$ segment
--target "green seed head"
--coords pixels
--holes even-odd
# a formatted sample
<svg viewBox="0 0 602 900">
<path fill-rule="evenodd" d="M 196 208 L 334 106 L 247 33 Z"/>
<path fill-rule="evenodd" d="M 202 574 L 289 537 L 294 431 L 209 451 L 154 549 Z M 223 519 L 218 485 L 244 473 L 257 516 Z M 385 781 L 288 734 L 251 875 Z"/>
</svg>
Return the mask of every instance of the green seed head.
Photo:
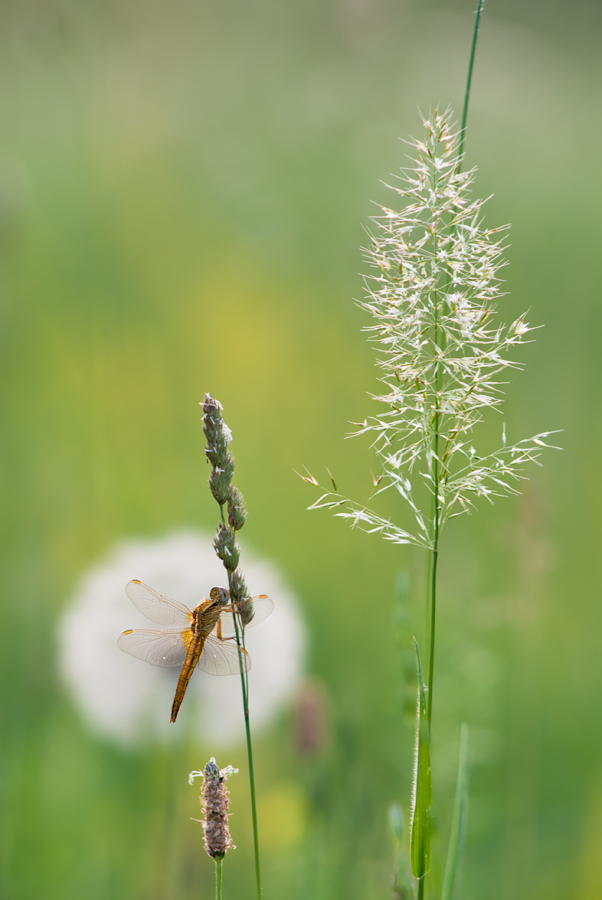
<svg viewBox="0 0 602 900">
<path fill-rule="evenodd" d="M 229 457 L 227 446 L 231 439 L 231 433 L 223 421 L 221 404 L 207 393 L 203 405 L 203 430 L 207 441 L 206 454 L 208 459 L 215 468 L 224 468 Z"/>
<path fill-rule="evenodd" d="M 228 512 L 228 523 L 233 530 L 237 531 L 241 529 L 245 523 L 247 515 L 244 503 L 244 499 L 242 494 L 236 486 L 231 485 L 227 508 Z"/>
<path fill-rule="evenodd" d="M 237 607 L 244 601 L 248 600 L 250 593 L 241 571 L 237 568 L 232 574 L 232 601 Z"/>
<path fill-rule="evenodd" d="M 227 454 L 226 462 L 224 467 L 213 467 L 209 479 L 209 483 L 210 489 L 214 497 L 220 506 L 225 504 L 229 498 L 231 481 L 234 470 L 234 460 Z"/>
<path fill-rule="evenodd" d="M 231 572 L 235 570 L 238 564 L 239 558 L 239 548 L 235 540 L 233 531 L 226 525 L 220 523 L 214 541 L 214 547 L 217 555 L 223 562 L 226 569 Z"/>
</svg>

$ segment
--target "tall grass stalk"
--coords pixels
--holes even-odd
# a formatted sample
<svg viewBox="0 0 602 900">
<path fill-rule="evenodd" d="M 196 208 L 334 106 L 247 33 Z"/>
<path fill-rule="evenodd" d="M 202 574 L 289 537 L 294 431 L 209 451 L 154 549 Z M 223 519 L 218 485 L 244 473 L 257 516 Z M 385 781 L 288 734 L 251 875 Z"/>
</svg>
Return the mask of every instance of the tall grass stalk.
<svg viewBox="0 0 602 900">
<path fill-rule="evenodd" d="M 251 801 L 252 823 L 254 843 L 255 872 L 258 900 L 261 900 L 262 893 L 261 888 L 261 878 L 259 848 L 259 839 L 256 798 L 254 769 L 248 698 L 249 696 L 248 673 L 243 661 L 243 655 L 245 651 L 244 640 L 244 625 L 238 621 L 239 617 L 234 615 L 235 636 L 239 653 L 241 685 L 248 763 Z M 230 595 L 233 596 L 234 587 L 232 573 L 228 570 L 228 582 Z M 221 521 L 225 523 L 223 508 L 220 504 Z"/>
<path fill-rule="evenodd" d="M 436 621 L 437 574 L 438 570 L 440 528 L 439 523 L 439 503 L 434 494 L 432 508 L 434 543 L 427 555 L 427 599 L 426 604 L 427 628 L 425 634 L 429 634 L 428 643 L 429 665 L 427 702 L 429 730 L 431 726 L 433 703 L 435 646 Z M 469 103 L 472 82 L 472 78 L 483 0 L 478 0 L 470 53 L 460 132 L 460 136 L 457 159 L 457 172 L 461 171 L 463 161 Z M 433 464 L 435 469 L 433 483 L 438 484 L 439 448 L 439 421 L 440 415 L 438 408 L 435 417 L 433 440 Z M 435 302 L 435 345 L 439 348 L 439 305 Z M 438 393 L 440 393 L 442 369 L 437 362 L 436 384 Z M 446 278 L 445 288 L 449 288 L 449 279 Z"/>
<path fill-rule="evenodd" d="M 481 14 L 484 0 L 479 0 L 475 14 L 475 20 L 468 69 L 460 131 L 460 141 L 458 155 L 458 161 L 459 167 L 461 167 L 464 155 L 464 148 L 466 132 L 469 102 L 472 83 L 472 78 Z"/>
<path fill-rule="evenodd" d="M 454 128 L 451 110 L 435 111 L 423 120 L 424 136 L 411 142 L 415 158 L 387 187 L 395 194 L 396 208 L 380 207 L 365 255 L 374 273 L 365 279 L 366 297 L 359 304 L 373 319 L 365 328 L 376 347 L 382 392 L 372 396 L 382 409 L 356 425 L 355 435 L 369 435 L 381 466 L 368 504 L 359 503 L 338 492 L 333 480 L 309 509 L 326 508 L 358 527 L 396 544 L 409 544 L 426 550 L 425 613 L 428 675 L 424 686 L 418 648 L 418 694 L 415 763 L 410 823 L 410 855 L 419 900 L 423 900 L 430 863 L 430 735 L 433 710 L 438 567 L 442 529 L 449 519 L 472 510 L 480 497 L 492 502 L 499 496 L 517 494 L 525 463 L 537 461 L 551 431 L 509 445 L 503 425 L 499 447 L 483 452 L 474 448 L 473 431 L 487 415 L 500 409 L 507 370 L 521 368 L 511 354 L 531 331 L 523 314 L 507 327 L 496 320 L 496 306 L 502 295 L 498 273 L 503 264 L 503 237 L 507 227 L 485 228 L 482 210 L 485 201 L 469 196 L 477 170 L 462 171 L 469 97 L 482 2 L 477 6 L 461 128 Z M 392 492 L 401 503 L 402 514 L 396 521 L 381 514 L 374 504 L 383 492 Z M 456 824 L 450 847 L 455 886 L 463 819 Z M 458 796 L 464 797 L 467 735 L 463 730 Z M 308 472 L 305 480 L 321 488 L 318 480 Z M 459 806 L 463 817 L 464 799 Z"/>
<path fill-rule="evenodd" d="M 221 520 L 214 542 L 216 553 L 223 563 L 227 573 L 229 594 L 236 613 L 233 618 L 239 657 L 242 698 L 248 761 L 254 847 L 255 875 L 258 900 L 262 897 L 256 795 L 249 711 L 249 689 L 247 667 L 245 661 L 245 624 L 252 616 L 252 610 L 248 608 L 250 594 L 238 565 L 240 552 L 234 536 L 243 526 L 246 520 L 246 511 L 242 494 L 232 482 L 234 471 L 234 460 L 228 448 L 231 438 L 231 432 L 223 420 L 221 404 L 207 393 L 203 405 L 203 428 L 207 442 L 206 455 L 212 466 L 209 482 L 210 489 L 219 507 Z"/>
</svg>

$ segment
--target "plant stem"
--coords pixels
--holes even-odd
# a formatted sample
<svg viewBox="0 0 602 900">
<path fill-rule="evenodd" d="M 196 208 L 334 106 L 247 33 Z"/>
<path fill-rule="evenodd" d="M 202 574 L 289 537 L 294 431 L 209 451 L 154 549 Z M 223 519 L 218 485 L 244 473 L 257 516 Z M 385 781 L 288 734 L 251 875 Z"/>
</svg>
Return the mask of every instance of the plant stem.
<svg viewBox="0 0 602 900">
<path fill-rule="evenodd" d="M 434 518 L 435 532 L 434 545 L 430 552 L 429 581 L 430 619 L 429 660 L 427 707 L 427 715 L 429 730 L 430 733 L 432 715 L 434 670 L 435 644 L 436 591 L 437 585 L 437 572 L 439 549 L 439 511 L 437 506 Z"/>
<path fill-rule="evenodd" d="M 459 149 L 458 154 L 459 163 L 458 164 L 458 171 L 460 171 L 464 149 L 468 109 L 471 86 L 473 67 L 475 56 L 478 33 L 483 0 L 478 0 L 478 3 L 475 18 L 475 22 L 468 71 L 461 125 Z"/>
<path fill-rule="evenodd" d="M 440 527 L 439 490 L 439 427 L 441 414 L 439 410 L 439 393 L 441 378 L 441 365 L 437 363 L 435 411 L 433 421 L 434 431 L 432 444 L 433 456 L 431 479 L 433 494 L 433 544 L 428 556 L 427 601 L 426 619 L 428 624 L 429 647 L 427 710 L 428 722 L 430 730 L 432 716 L 434 671 L 436 598 Z M 474 62 L 483 0 L 478 0 L 468 71 L 460 135 L 460 141 L 458 155 L 458 172 L 461 167 L 465 142 L 467 118 Z M 437 288 L 435 294 L 435 320 L 434 339 L 435 353 L 440 350 L 438 321 L 439 315 L 439 298 Z M 437 237 L 435 233 L 435 259 L 437 254 Z"/>
<path fill-rule="evenodd" d="M 429 653 L 430 619 L 430 580 L 431 558 L 430 552 L 427 552 L 426 557 L 426 563 L 424 580 L 425 590 L 425 596 L 424 600 L 425 604 L 425 625 L 423 646 L 425 649 L 425 653 Z M 425 654 L 425 660 L 429 659 Z"/>
<path fill-rule="evenodd" d="M 432 445 L 431 487 L 433 496 L 432 515 L 433 530 L 432 537 L 432 545 L 427 558 L 426 611 L 427 632 L 429 637 L 428 691 L 427 696 L 427 718 L 430 739 L 433 703 L 436 620 L 436 603 L 440 529 L 440 498 L 439 489 L 441 476 L 439 454 L 439 437 L 441 414 L 439 403 L 442 373 L 441 363 L 437 359 L 436 368 Z M 468 71 L 461 125 L 457 170 L 460 171 L 463 158 L 470 93 L 478 33 L 483 0 L 478 0 Z M 434 352 L 438 355 L 444 348 L 440 345 L 439 313 L 440 295 L 436 285 L 434 295 Z M 424 894 L 425 876 L 418 881 L 417 900 L 423 900 Z M 437 261 L 438 233 L 434 233 L 434 257 Z"/>
<path fill-rule="evenodd" d="M 222 900 L 222 865 L 223 861 L 222 858 L 215 858 L 216 870 L 216 900 Z"/>
<path fill-rule="evenodd" d="M 432 449 L 431 482 L 432 498 L 433 543 L 428 555 L 427 584 L 427 618 L 429 625 L 429 652 L 427 710 L 428 729 L 430 734 L 432 714 L 435 644 L 436 608 L 436 584 L 440 529 L 439 488 L 440 475 L 439 456 L 439 433 L 441 416 L 440 407 L 440 398 L 442 371 L 439 355 L 442 348 L 440 344 L 439 314 L 440 302 L 439 286 L 436 282 L 434 293 L 434 331 L 433 348 L 437 359 L 436 365 Z M 437 262 L 438 252 L 438 230 L 434 230 L 434 258 Z M 437 177 L 435 173 L 435 194 L 437 190 Z"/>
<path fill-rule="evenodd" d="M 248 700 L 248 682 L 242 655 L 244 647 L 244 627 L 240 626 L 240 631 L 237 614 L 233 614 L 234 624 L 239 657 L 244 717 L 248 759 L 254 845 L 257 894 L 258 900 L 261 900 L 261 883 L 259 849 L 257 813 L 254 771 Z M 227 569 L 229 590 L 231 598 L 233 592 L 232 573 Z M 225 524 L 225 519 L 222 505 L 220 505 L 221 522 Z"/>
<path fill-rule="evenodd" d="M 433 444 L 433 463 L 431 474 L 433 497 L 433 546 L 429 552 L 428 563 L 427 605 L 426 619 L 428 623 L 429 641 L 429 666 L 427 704 L 429 731 L 433 714 L 433 684 L 435 665 L 435 615 L 437 608 L 437 564 L 439 560 L 439 536 L 440 532 L 439 511 L 439 426 L 441 415 L 439 408 L 439 390 L 441 382 L 441 367 L 438 362 L 437 367 Z M 466 136 L 466 121 L 468 117 L 468 104 L 472 82 L 472 74 L 483 5 L 483 0 L 479 0 L 477 6 L 468 70 L 462 115 L 462 124 L 460 128 L 460 145 L 458 151 L 458 172 L 461 168 Z M 436 354 L 441 348 L 439 342 L 439 299 L 437 289 L 435 289 L 435 338 L 434 343 Z M 435 234 L 435 259 L 437 256 L 437 234 Z"/>
</svg>

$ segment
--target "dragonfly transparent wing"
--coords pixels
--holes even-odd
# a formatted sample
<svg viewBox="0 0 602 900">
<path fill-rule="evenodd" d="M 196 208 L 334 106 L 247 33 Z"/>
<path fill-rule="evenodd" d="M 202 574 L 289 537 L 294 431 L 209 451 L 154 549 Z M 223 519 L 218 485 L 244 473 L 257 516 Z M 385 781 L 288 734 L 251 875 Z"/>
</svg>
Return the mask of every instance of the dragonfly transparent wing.
<svg viewBox="0 0 602 900">
<path fill-rule="evenodd" d="M 156 666 L 167 667 L 182 665 L 186 658 L 188 647 L 192 638 L 192 633 L 190 629 L 175 628 L 162 631 L 142 630 L 133 630 L 125 631 L 118 639 L 117 644 L 120 649 L 137 658 Z"/>
<path fill-rule="evenodd" d="M 145 584 L 137 580 L 132 580 L 127 584 L 125 589 L 127 595 L 136 608 L 152 621 L 164 625 L 190 625 L 193 617 L 191 611 L 183 604 L 160 594 Z"/>
<path fill-rule="evenodd" d="M 199 668 L 212 675 L 220 675 L 239 674 L 241 670 L 239 652 L 238 647 L 234 641 L 224 642 L 210 634 L 207 638 L 198 664 Z M 242 659 L 244 671 L 249 671 L 251 667 L 251 661 L 249 655 L 241 648 Z"/>
<path fill-rule="evenodd" d="M 272 612 L 274 608 L 274 602 L 268 595 L 258 595 L 245 602 L 252 604 L 253 617 L 246 627 L 252 627 L 264 621 Z M 220 613 L 221 633 L 221 637 L 231 637 L 236 635 L 232 611 L 232 606 L 228 606 Z"/>
</svg>

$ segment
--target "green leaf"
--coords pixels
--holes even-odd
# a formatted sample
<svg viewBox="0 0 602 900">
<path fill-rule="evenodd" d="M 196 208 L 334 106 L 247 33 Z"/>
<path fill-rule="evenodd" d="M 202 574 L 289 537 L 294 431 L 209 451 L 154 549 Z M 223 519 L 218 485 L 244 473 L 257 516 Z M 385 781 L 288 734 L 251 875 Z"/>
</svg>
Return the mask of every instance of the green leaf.
<svg viewBox="0 0 602 900">
<path fill-rule="evenodd" d="M 431 804 L 430 736 L 427 716 L 426 693 L 418 644 L 414 638 L 417 661 L 418 679 L 418 691 L 413 790 L 411 808 L 411 820 L 410 855 L 413 875 L 418 879 L 423 879 L 430 869 Z"/>
<path fill-rule="evenodd" d="M 404 846 L 404 826 L 402 808 L 397 804 L 393 804 L 389 810 L 389 820 L 394 846 L 394 863 L 392 883 L 393 889 L 393 896 L 398 900 L 410 900 L 414 897 L 413 884 L 409 869 L 409 863 Z"/>
<path fill-rule="evenodd" d="M 459 874 L 463 849 L 467 798 L 467 766 L 468 728 L 466 724 L 462 724 L 461 729 L 458 773 L 453 816 L 443 885 L 442 900 L 458 900 Z"/>
</svg>

